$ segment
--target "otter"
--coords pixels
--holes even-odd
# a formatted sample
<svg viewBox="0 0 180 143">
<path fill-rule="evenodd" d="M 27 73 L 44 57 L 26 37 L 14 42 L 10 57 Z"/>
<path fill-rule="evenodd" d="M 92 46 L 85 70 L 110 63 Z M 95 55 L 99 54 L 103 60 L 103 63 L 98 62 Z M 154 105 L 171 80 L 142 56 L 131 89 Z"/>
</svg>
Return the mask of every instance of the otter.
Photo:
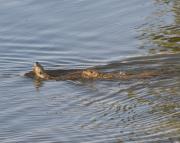
<svg viewBox="0 0 180 143">
<path fill-rule="evenodd" d="M 32 71 L 25 73 L 25 76 L 32 77 L 33 79 L 33 77 L 39 80 L 122 80 L 136 78 L 147 78 L 154 77 L 160 75 L 160 73 L 155 71 L 143 71 L 140 73 L 134 73 L 122 72 L 101 72 L 97 70 L 93 69 L 83 69 L 65 70 L 45 70 L 43 66 L 38 62 L 36 62 L 33 67 Z"/>
</svg>

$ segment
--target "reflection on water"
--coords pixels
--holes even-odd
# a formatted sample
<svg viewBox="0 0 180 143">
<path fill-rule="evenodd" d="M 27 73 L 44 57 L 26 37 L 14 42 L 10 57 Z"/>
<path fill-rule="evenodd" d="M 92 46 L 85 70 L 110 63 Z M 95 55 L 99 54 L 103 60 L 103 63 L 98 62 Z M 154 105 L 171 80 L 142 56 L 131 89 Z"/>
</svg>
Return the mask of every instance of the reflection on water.
<svg viewBox="0 0 180 143">
<path fill-rule="evenodd" d="M 180 8 L 180 1 L 178 0 L 171 1 L 165 1 L 161 0 L 157 1 L 157 3 L 158 4 L 166 3 L 164 4 L 169 6 L 171 7 L 167 7 L 166 11 L 158 11 L 160 12 L 155 14 L 151 17 L 156 17 L 159 21 L 163 21 L 163 24 L 161 25 L 158 23 L 156 27 L 147 27 L 142 31 L 145 32 L 142 36 L 144 36 L 146 35 L 149 40 L 149 42 L 151 42 L 156 45 L 151 45 L 150 52 L 151 53 L 155 53 L 161 51 L 178 52 L 180 51 L 180 12 L 179 14 Z M 172 15 L 174 16 L 172 20 L 170 22 L 167 16 L 168 15 Z M 169 23 L 165 25 L 164 25 L 165 23 Z"/>
<path fill-rule="evenodd" d="M 158 43 L 160 46 L 171 49 L 176 52 L 176 51 L 179 52 L 180 50 L 180 1 L 176 0 L 174 1 L 173 2 L 172 6 L 172 10 L 174 17 L 174 22 L 173 24 L 168 26 L 161 29 L 160 30 L 159 38 L 158 39 L 155 35 L 154 40 L 154 41 Z"/>
<path fill-rule="evenodd" d="M 159 32 L 158 34 L 154 34 L 150 35 L 152 36 L 153 43 L 154 42 L 160 46 L 171 50 L 175 52 L 179 52 L 180 50 L 180 26 L 169 26 L 167 27 L 162 27 Z"/>
<path fill-rule="evenodd" d="M 94 1 L 90 0 L 66 1 L 37 1 L 33 0 L 27 1 L 22 1 L 15 0 L 11 1 L 1 1 L 0 10 L 0 89 L 0 142 L 8 143 L 27 142 L 104 142 L 110 143 L 119 142 L 134 142 L 138 143 L 151 142 L 180 142 L 180 63 L 179 44 L 180 4 L 179 0 L 128 0 L 124 1 L 110 0 L 112 1 L 104 0 Z M 128 71 L 139 73 L 144 70 L 169 71 L 168 74 L 161 74 L 158 76 L 146 79 L 138 79 L 111 81 L 48 81 L 42 82 L 27 78 L 21 75 L 25 72 L 31 70 L 32 65 L 35 61 L 39 61 L 51 69 L 69 69 L 93 67 L 99 70 L 105 71 Z"/>
</svg>

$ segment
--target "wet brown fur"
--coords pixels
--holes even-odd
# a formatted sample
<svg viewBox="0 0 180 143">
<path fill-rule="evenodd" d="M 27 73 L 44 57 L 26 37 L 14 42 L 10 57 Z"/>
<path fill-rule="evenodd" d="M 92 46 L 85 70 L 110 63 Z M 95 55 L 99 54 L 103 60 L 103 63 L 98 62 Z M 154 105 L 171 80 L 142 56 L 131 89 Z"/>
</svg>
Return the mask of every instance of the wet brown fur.
<svg viewBox="0 0 180 143">
<path fill-rule="evenodd" d="M 33 71 L 30 72 L 25 74 L 25 76 L 31 77 L 35 77 L 36 79 L 45 80 L 78 80 L 82 79 L 101 80 L 114 80 L 138 78 L 148 78 L 152 77 L 157 76 L 160 74 L 154 71 L 144 71 L 140 73 L 133 74 L 122 72 L 112 72 L 108 73 L 102 72 L 92 69 L 88 69 L 66 70 L 44 70 L 43 66 L 36 62 L 33 67 Z"/>
</svg>

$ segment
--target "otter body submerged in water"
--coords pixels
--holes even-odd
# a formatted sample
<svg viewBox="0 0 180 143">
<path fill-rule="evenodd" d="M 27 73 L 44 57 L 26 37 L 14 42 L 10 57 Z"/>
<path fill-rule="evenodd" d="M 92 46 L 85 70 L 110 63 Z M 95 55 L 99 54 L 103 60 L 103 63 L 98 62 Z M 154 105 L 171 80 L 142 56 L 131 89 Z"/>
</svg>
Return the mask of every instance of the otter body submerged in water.
<svg viewBox="0 0 180 143">
<path fill-rule="evenodd" d="M 32 78 L 35 77 L 36 79 L 43 80 L 119 80 L 137 78 L 148 78 L 160 75 L 160 73 L 153 71 L 143 71 L 140 73 L 133 73 L 135 74 L 124 72 L 101 72 L 94 69 L 83 69 L 65 70 L 45 70 L 41 64 L 37 62 L 36 62 L 33 67 L 33 69 L 32 71 L 25 74 L 25 76 L 32 77 Z"/>
</svg>

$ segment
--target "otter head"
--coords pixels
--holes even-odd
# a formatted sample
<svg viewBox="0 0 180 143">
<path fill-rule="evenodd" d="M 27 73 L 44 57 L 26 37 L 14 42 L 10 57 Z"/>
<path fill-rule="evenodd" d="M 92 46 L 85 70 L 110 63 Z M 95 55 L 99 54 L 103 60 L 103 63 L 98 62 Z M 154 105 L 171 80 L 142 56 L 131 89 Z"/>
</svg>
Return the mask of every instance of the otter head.
<svg viewBox="0 0 180 143">
<path fill-rule="evenodd" d="M 42 65 L 37 62 L 36 62 L 33 67 L 33 71 L 36 77 L 42 79 L 48 79 L 49 77 L 49 76 L 45 71 Z"/>
</svg>

